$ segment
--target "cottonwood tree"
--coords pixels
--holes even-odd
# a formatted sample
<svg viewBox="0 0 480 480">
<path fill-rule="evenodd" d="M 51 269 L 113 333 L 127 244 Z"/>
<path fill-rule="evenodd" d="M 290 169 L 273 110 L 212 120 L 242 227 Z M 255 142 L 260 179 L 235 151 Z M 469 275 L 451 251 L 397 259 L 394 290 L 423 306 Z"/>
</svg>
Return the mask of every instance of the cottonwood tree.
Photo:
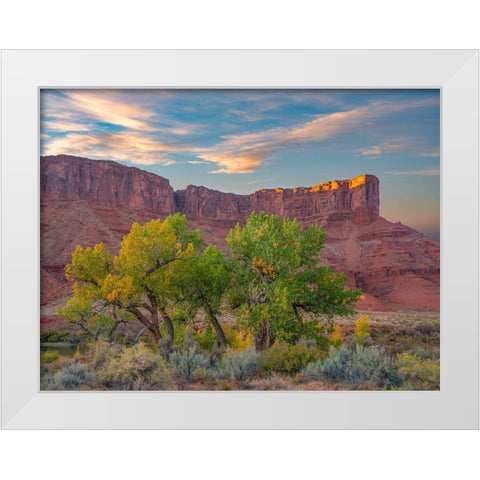
<svg viewBox="0 0 480 480">
<path fill-rule="evenodd" d="M 359 297 L 361 293 L 358 289 L 351 290 L 345 289 L 347 279 L 345 275 L 333 273 L 329 266 L 318 266 L 318 255 L 324 244 L 326 233 L 320 226 L 313 225 L 303 231 L 297 220 L 283 219 L 276 215 L 261 214 L 252 213 L 243 228 L 238 224 L 228 233 L 227 240 L 232 256 L 232 266 L 234 273 L 230 298 L 231 303 L 238 307 L 237 320 L 239 324 L 252 329 L 257 350 L 263 350 L 277 339 L 293 344 L 302 336 L 320 339 L 324 333 L 317 314 L 338 314 L 342 315 L 352 312 L 352 305 Z M 309 320 L 304 314 L 309 311 Z"/>
<path fill-rule="evenodd" d="M 117 311 L 133 316 L 150 332 L 159 350 L 162 345 L 161 321 L 165 324 L 167 332 L 166 339 L 167 346 L 171 346 L 174 338 L 174 327 L 168 311 L 175 268 L 180 264 L 192 258 L 196 250 L 203 245 L 199 231 L 189 230 L 185 215 L 176 214 L 163 220 L 153 220 L 142 226 L 134 222 L 129 234 L 123 239 L 119 253 L 114 257 L 106 251 L 105 246 L 101 243 L 92 248 L 77 247 L 72 256 L 72 262 L 66 266 L 66 278 L 73 282 L 74 299 L 66 305 L 65 315 L 80 304 L 85 306 L 85 311 L 76 314 L 84 314 L 87 310 L 96 312 L 104 310 L 106 306 L 114 306 Z"/>
</svg>

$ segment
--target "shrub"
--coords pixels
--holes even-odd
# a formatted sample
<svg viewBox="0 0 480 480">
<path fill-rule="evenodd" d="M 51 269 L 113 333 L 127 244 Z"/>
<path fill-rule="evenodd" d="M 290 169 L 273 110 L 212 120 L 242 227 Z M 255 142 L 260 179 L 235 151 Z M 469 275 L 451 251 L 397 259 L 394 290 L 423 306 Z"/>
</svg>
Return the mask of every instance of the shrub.
<svg viewBox="0 0 480 480">
<path fill-rule="evenodd" d="M 220 371 L 219 376 L 225 378 L 238 382 L 241 387 L 246 387 L 252 376 L 256 374 L 258 369 L 257 362 L 259 355 L 255 350 L 255 349 L 251 347 L 243 351 L 236 352 L 229 350 L 220 363 Z"/>
<path fill-rule="evenodd" d="M 93 381 L 95 378 L 86 365 L 76 360 L 63 366 L 62 369 L 51 376 L 45 376 L 42 382 L 46 389 L 51 390 L 72 390 L 84 386 L 89 382 Z"/>
<path fill-rule="evenodd" d="M 248 348 L 253 346 L 253 339 L 252 334 L 241 330 L 237 330 L 229 324 L 227 323 L 222 326 L 223 330 L 229 347 L 234 350 L 244 350 Z"/>
<path fill-rule="evenodd" d="M 364 314 L 360 316 L 360 317 L 355 323 L 354 335 L 360 345 L 363 343 L 364 339 L 370 332 L 370 324 L 368 320 L 368 315 Z"/>
<path fill-rule="evenodd" d="M 344 335 L 343 329 L 341 325 L 337 324 L 334 324 L 332 331 L 331 337 L 331 341 L 333 342 L 335 346 L 339 346 L 343 343 Z"/>
<path fill-rule="evenodd" d="M 327 358 L 308 365 L 303 372 L 304 378 L 312 380 L 320 380 L 342 384 L 345 384 L 351 388 L 356 389 L 360 387 L 372 389 L 387 389 L 400 386 L 402 381 L 391 358 L 381 349 L 367 348 L 357 345 L 353 348 L 342 347 L 338 349 L 332 347 Z"/>
<path fill-rule="evenodd" d="M 434 322 L 430 323 L 426 322 L 421 322 L 423 323 L 419 323 L 416 327 L 416 330 L 422 334 L 426 335 L 439 334 L 440 330 L 440 326 L 439 322 Z"/>
<path fill-rule="evenodd" d="M 426 348 L 422 345 L 418 345 L 411 349 L 407 352 L 409 355 L 416 355 L 422 358 L 423 359 L 429 359 L 436 360 L 440 358 L 440 351 L 437 347 L 432 349 Z"/>
<path fill-rule="evenodd" d="M 43 342 L 57 343 L 60 342 L 69 342 L 71 339 L 72 332 L 67 330 L 45 330 L 40 332 L 40 341 Z"/>
<path fill-rule="evenodd" d="M 407 390 L 439 390 L 440 386 L 440 359 L 424 359 L 417 355 L 411 355 L 404 353 L 397 356 L 396 365 L 401 376 L 405 382 L 404 389 Z"/>
<path fill-rule="evenodd" d="M 197 345 L 191 345 L 180 351 L 176 352 L 171 356 L 171 360 L 174 366 L 176 375 L 179 381 L 181 386 L 183 386 L 194 379 L 196 375 L 202 376 L 202 371 L 203 369 L 207 370 L 210 364 L 208 359 L 199 349 Z"/>
<path fill-rule="evenodd" d="M 44 363 L 51 363 L 55 361 L 59 358 L 59 352 L 56 350 L 50 350 L 43 352 L 41 355 L 41 362 Z"/>
<path fill-rule="evenodd" d="M 93 357 L 92 364 L 94 370 L 106 369 L 109 363 L 114 357 L 119 355 L 123 351 L 123 347 L 113 344 L 103 340 L 100 340 L 95 343 L 91 345 L 90 350 Z"/>
<path fill-rule="evenodd" d="M 118 355 L 103 364 L 99 361 L 98 365 L 101 369 L 97 374 L 98 381 L 109 389 L 126 390 L 142 390 L 163 389 L 170 382 L 170 376 L 163 358 L 150 350 L 143 344 L 141 343 L 136 346 L 127 348 L 119 353 Z M 107 358 L 110 354 L 111 353 L 107 353 Z"/>
<path fill-rule="evenodd" d="M 299 343 L 295 345 L 289 345 L 283 344 L 275 345 L 262 353 L 259 359 L 259 368 L 261 374 L 267 376 L 275 372 L 292 375 L 300 371 L 309 363 L 319 359 L 323 355 L 319 349 L 307 347 L 304 343 Z"/>
<path fill-rule="evenodd" d="M 199 331 L 195 332 L 194 338 L 199 345 L 203 350 L 211 351 L 218 342 L 216 334 L 212 327 L 209 324 L 203 332 Z"/>
</svg>

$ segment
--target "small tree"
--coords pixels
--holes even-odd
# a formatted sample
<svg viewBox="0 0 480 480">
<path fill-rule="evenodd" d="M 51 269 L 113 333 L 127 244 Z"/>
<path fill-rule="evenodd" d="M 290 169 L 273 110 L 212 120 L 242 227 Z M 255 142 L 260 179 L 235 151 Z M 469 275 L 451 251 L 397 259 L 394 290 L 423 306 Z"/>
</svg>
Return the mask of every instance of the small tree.
<svg viewBox="0 0 480 480">
<path fill-rule="evenodd" d="M 332 273 L 330 267 L 318 267 L 318 255 L 326 237 L 325 231 L 315 224 L 302 231 L 298 220 L 282 219 L 276 215 L 261 214 L 252 213 L 243 228 L 238 224 L 228 233 L 227 240 L 232 256 L 232 263 L 234 274 L 230 296 L 231 303 L 238 307 L 238 322 L 253 330 L 257 350 L 262 350 L 277 338 L 293 344 L 302 336 L 319 339 L 323 336 L 323 331 L 316 314 L 345 314 L 352 311 L 351 305 L 360 297 L 360 290 L 345 290 L 347 279 L 345 275 Z M 303 312 L 313 313 L 313 319 L 308 321 L 304 317 Z"/>
<path fill-rule="evenodd" d="M 63 311 L 64 316 L 86 317 L 92 313 L 97 314 L 108 306 L 114 306 L 118 312 L 133 315 L 152 335 L 156 345 L 160 347 L 162 338 L 159 322 L 163 320 L 167 329 L 167 345 L 171 346 L 174 336 L 174 328 L 168 312 L 168 308 L 172 290 L 171 281 L 177 266 L 191 258 L 202 243 L 199 231 L 190 231 L 185 216 L 176 214 L 164 220 L 153 220 L 142 226 L 134 222 L 130 233 L 123 239 L 118 256 L 113 258 L 106 250 L 104 244 L 99 244 L 92 248 L 77 247 L 72 256 L 72 262 L 66 266 L 66 278 L 73 282 L 74 300 Z M 83 305 L 83 310 L 78 308 Z"/>
</svg>

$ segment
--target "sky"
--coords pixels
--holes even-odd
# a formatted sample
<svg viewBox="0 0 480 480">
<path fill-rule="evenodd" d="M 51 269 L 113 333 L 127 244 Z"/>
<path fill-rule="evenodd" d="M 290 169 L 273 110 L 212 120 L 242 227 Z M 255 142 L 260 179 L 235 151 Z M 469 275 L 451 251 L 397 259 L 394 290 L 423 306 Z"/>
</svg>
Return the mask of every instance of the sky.
<svg viewBox="0 0 480 480">
<path fill-rule="evenodd" d="M 174 189 L 182 189 L 191 184 L 204 186 L 226 192 L 247 194 L 262 188 L 311 186 L 331 180 L 348 179 L 364 173 L 376 175 L 380 181 L 380 214 L 391 221 L 399 221 L 439 240 L 440 232 L 440 90 L 327 90 L 323 89 L 291 90 L 156 90 L 42 89 L 40 103 L 42 155 L 66 154 L 101 160 L 112 160 L 128 166 L 135 166 L 168 178 Z"/>
</svg>

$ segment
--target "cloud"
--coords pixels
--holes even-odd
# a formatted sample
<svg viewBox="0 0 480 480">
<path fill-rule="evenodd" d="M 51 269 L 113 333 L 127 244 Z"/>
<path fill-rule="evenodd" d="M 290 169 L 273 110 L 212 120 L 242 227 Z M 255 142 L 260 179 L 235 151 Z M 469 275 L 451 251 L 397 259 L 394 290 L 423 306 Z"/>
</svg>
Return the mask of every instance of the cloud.
<svg viewBox="0 0 480 480">
<path fill-rule="evenodd" d="M 97 91 L 69 90 L 64 92 L 72 108 L 88 114 L 104 122 L 125 127 L 130 129 L 137 130 L 152 131 L 156 129 L 146 122 L 154 116 L 154 112 L 140 105 L 121 101 L 117 93 L 113 91 Z"/>
<path fill-rule="evenodd" d="M 209 173 L 251 173 L 255 171 L 274 153 L 280 149 L 291 148 L 292 145 L 323 142 L 339 135 L 367 128 L 370 122 L 396 112 L 433 105 L 439 102 L 435 99 L 402 102 L 374 102 L 368 105 L 345 111 L 318 115 L 311 120 L 289 128 L 281 127 L 270 129 L 255 133 L 249 133 L 224 137 L 223 141 L 213 146 L 196 150 L 197 157 L 208 162 L 215 163 L 219 167 Z M 392 151 L 400 149 L 402 145 L 392 144 L 387 147 Z M 372 151 L 377 155 L 383 146 L 375 146 Z M 387 148 L 386 143 L 383 148 Z"/>
<path fill-rule="evenodd" d="M 187 161 L 187 163 L 194 164 L 204 164 L 208 162 L 197 160 L 193 160 L 191 161 Z"/>
<path fill-rule="evenodd" d="M 434 151 L 430 152 L 426 152 L 419 154 L 423 157 L 427 157 L 438 158 L 440 155 L 439 151 Z"/>
<path fill-rule="evenodd" d="M 95 159 L 114 159 L 120 161 L 126 161 L 140 165 L 152 165 L 156 164 L 173 165 L 174 160 L 167 157 L 167 154 L 178 151 L 178 147 L 167 145 L 157 141 L 143 134 L 132 132 L 126 132 L 122 133 L 102 133 L 93 135 L 89 135 L 77 133 L 70 133 L 64 136 L 55 138 L 50 141 L 43 146 L 43 155 L 53 155 L 62 153 L 69 154 L 73 154 Z"/>
<path fill-rule="evenodd" d="M 41 127 L 43 131 L 48 130 L 46 131 L 53 132 L 76 132 L 85 131 L 85 132 L 90 130 L 89 126 L 77 123 L 61 121 L 41 121 Z"/>
<path fill-rule="evenodd" d="M 370 157 L 375 156 L 409 151 L 423 157 L 439 158 L 439 151 L 425 151 L 425 145 L 418 141 L 410 138 L 402 138 L 400 139 L 396 139 L 397 143 L 384 143 L 380 145 L 374 145 L 370 147 L 356 150 L 356 152 L 364 156 Z"/>
<path fill-rule="evenodd" d="M 438 99 L 399 101 L 374 101 L 369 104 L 348 110 L 313 116 L 307 121 L 288 127 L 276 127 L 255 132 L 223 136 L 219 142 L 207 147 L 196 147 L 188 143 L 198 137 L 188 139 L 188 135 L 199 128 L 199 124 L 189 124 L 166 117 L 155 103 L 146 104 L 150 97 L 117 90 L 60 90 L 42 92 L 42 134 L 59 133 L 54 138 L 46 139 L 43 146 L 44 153 L 52 154 L 67 153 L 100 159 L 106 158 L 146 165 L 158 164 L 173 165 L 172 153 L 182 153 L 197 157 L 187 162 L 193 164 L 209 163 L 215 166 L 209 173 L 245 174 L 255 172 L 278 151 L 297 149 L 301 146 L 320 143 L 339 136 L 375 128 L 379 119 L 388 118 L 394 112 L 424 107 L 438 104 Z M 357 151 L 362 155 L 373 156 L 402 150 L 405 142 L 395 141 L 388 143 L 383 143 Z M 249 116 L 245 110 L 232 110 L 233 114 L 239 116 Z M 121 127 L 122 132 L 112 132 L 111 126 L 105 127 L 102 123 Z M 226 93 L 223 101 L 234 101 Z M 246 92 L 253 100 L 259 96 Z M 243 119 L 253 121 L 254 117 Z"/>
<path fill-rule="evenodd" d="M 395 153 L 402 151 L 407 146 L 397 143 L 399 144 L 389 144 L 375 145 L 371 147 L 364 149 L 359 149 L 358 151 L 361 155 L 368 156 L 375 156 L 384 154 Z"/>
<path fill-rule="evenodd" d="M 424 170 L 410 171 L 406 171 L 386 172 L 387 174 L 394 175 L 410 175 L 431 176 L 436 176 L 440 175 L 440 169 L 433 169 L 429 170 Z"/>
</svg>

